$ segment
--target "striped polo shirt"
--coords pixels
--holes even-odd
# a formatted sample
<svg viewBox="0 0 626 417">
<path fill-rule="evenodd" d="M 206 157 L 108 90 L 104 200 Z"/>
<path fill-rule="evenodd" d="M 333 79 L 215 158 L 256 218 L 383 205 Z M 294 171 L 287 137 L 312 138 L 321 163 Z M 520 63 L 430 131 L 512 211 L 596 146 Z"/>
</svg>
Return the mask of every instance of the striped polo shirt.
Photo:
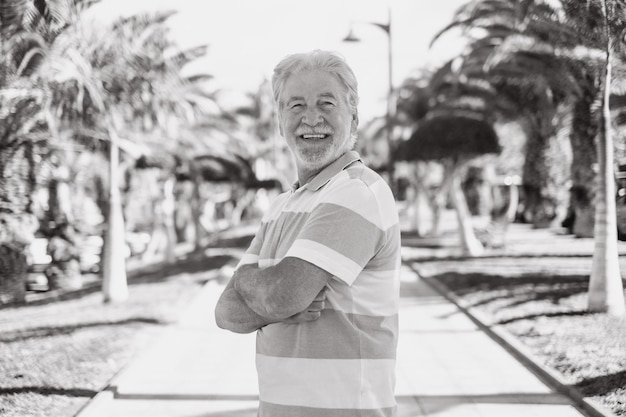
<svg viewBox="0 0 626 417">
<path fill-rule="evenodd" d="M 257 331 L 256 359 L 260 396 L 259 415 L 275 417 L 346 417 L 395 416 L 395 364 L 398 330 L 400 247 L 399 223 L 394 199 L 388 186 L 380 176 L 362 164 L 358 153 L 350 151 L 331 164 L 306 185 L 279 195 L 262 220 L 262 224 L 240 264 L 257 264 L 261 268 L 272 266 L 285 257 L 298 257 L 333 274 L 326 292 L 326 306 L 318 320 L 299 324 L 271 324 Z"/>
</svg>

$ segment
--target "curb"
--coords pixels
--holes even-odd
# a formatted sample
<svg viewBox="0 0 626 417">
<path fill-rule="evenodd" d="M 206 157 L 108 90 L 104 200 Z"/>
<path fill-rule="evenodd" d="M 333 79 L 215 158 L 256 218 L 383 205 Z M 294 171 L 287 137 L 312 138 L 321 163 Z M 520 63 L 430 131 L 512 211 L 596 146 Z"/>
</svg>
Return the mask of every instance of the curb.
<svg viewBox="0 0 626 417">
<path fill-rule="evenodd" d="M 107 403 L 114 400 L 114 392 L 106 389 L 99 392 L 80 408 L 74 415 L 76 417 L 97 417 L 100 409 L 100 403 Z"/>
<path fill-rule="evenodd" d="M 541 365 L 539 359 L 515 337 L 502 328 L 489 326 L 485 316 L 467 303 L 458 297 L 446 287 L 435 279 L 422 277 L 417 269 L 410 265 L 406 265 L 412 270 L 431 287 L 455 305 L 482 331 L 519 361 L 548 386 L 571 399 L 575 407 L 587 417 L 617 417 L 614 413 L 600 405 L 593 403 L 584 397 L 580 391 L 569 384 L 557 373 Z"/>
<path fill-rule="evenodd" d="M 118 393 L 117 382 L 122 376 L 132 365 L 150 346 L 144 346 L 144 348 L 138 351 L 123 364 L 109 379 L 98 392 L 80 407 L 73 417 L 102 417 L 101 410 L 103 405 L 115 400 L 124 397 Z M 185 319 L 187 314 L 193 309 L 195 304 L 217 279 L 223 273 L 221 269 L 213 270 L 211 278 L 202 286 L 198 292 L 180 312 L 177 321 L 161 329 L 153 336 L 153 344 L 162 340 L 165 336 L 168 330 L 181 324 Z"/>
<path fill-rule="evenodd" d="M 144 351 L 147 347 L 139 350 L 124 363 L 120 367 L 103 385 L 95 395 L 87 400 L 74 414 L 73 417 L 95 417 L 100 416 L 99 411 L 102 404 L 110 402 L 114 400 L 117 394 L 117 388 L 115 384 L 116 381 L 131 365 Z M 158 340 L 169 327 L 176 324 L 171 324 L 159 330 L 153 339 Z"/>
<path fill-rule="evenodd" d="M 429 262 L 446 261 L 463 261 L 472 260 L 495 259 L 514 259 L 537 258 L 592 258 L 594 254 L 580 252 L 562 253 L 538 253 L 528 252 L 506 253 L 487 252 L 487 253 L 475 256 L 465 255 L 456 255 L 424 256 L 417 256 L 407 260 L 410 261 Z M 626 256 L 626 253 L 620 253 L 619 256 Z M 417 247 L 403 246 L 407 248 L 419 248 Z"/>
</svg>

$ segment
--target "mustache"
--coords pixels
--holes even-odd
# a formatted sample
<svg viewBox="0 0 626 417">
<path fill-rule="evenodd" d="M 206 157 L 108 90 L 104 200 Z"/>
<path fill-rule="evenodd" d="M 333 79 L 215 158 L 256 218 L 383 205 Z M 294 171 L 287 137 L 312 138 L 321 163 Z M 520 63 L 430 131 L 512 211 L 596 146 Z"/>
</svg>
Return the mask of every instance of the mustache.
<svg viewBox="0 0 626 417">
<path fill-rule="evenodd" d="M 295 132 L 296 136 L 301 136 L 307 134 L 321 134 L 330 135 L 334 133 L 334 131 L 332 127 L 326 124 L 320 124 L 314 126 L 302 125 L 298 126 Z"/>
</svg>

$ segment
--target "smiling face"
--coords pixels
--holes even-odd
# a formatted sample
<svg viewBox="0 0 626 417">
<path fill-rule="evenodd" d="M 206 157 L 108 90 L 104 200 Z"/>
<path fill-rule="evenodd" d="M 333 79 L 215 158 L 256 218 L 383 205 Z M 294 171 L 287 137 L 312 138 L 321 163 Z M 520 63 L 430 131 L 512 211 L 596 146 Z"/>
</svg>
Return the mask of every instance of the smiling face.
<svg viewBox="0 0 626 417">
<path fill-rule="evenodd" d="M 319 70 L 306 70 L 289 76 L 281 93 L 279 105 L 279 126 L 281 135 L 286 139 L 288 145 L 295 157 L 300 185 L 304 184 L 354 146 L 353 136 L 356 132 L 358 121 L 356 111 L 349 105 L 347 89 L 334 74 Z"/>
</svg>

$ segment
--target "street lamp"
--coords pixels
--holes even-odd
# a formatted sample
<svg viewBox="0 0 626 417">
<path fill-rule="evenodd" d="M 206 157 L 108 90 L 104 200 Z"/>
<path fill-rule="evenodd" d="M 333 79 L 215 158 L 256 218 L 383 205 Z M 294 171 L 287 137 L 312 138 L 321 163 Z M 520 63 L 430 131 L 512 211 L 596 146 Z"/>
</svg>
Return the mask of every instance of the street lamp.
<svg viewBox="0 0 626 417">
<path fill-rule="evenodd" d="M 394 163 L 392 151 L 393 147 L 392 146 L 393 142 L 392 133 L 393 130 L 392 123 L 394 111 L 394 107 L 392 98 L 393 90 L 392 67 L 392 44 L 391 21 L 391 9 L 389 6 L 388 11 L 388 23 L 366 22 L 353 22 L 352 25 L 355 23 L 363 23 L 375 26 L 381 29 L 387 34 L 388 44 L 388 94 L 387 101 L 386 124 L 386 135 L 388 150 L 387 170 L 390 184 L 393 190 L 394 176 Z M 345 42 L 359 42 L 362 40 L 354 34 L 353 28 L 351 25 L 348 35 L 342 40 Z"/>
</svg>

